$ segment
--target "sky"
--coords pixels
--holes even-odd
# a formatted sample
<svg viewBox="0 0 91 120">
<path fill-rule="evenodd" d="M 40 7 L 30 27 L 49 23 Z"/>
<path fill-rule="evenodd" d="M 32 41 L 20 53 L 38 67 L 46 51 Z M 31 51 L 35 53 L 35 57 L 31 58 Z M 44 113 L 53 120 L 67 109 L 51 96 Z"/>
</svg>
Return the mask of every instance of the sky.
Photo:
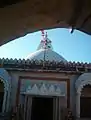
<svg viewBox="0 0 91 120">
<path fill-rule="evenodd" d="M 48 32 L 48 37 L 52 42 L 53 47 L 54 51 L 55 51 L 64 57 L 66 60 L 70 61 L 89 62 L 87 63 L 91 62 L 91 36 L 76 30 L 71 34 L 68 29 L 59 28 L 59 29 L 44 30 L 47 32 Z M 30 54 L 33 52 L 35 52 L 39 44 L 42 37 L 40 31 L 39 31 L 37 32 L 36 32 L 28 34 L 27 35 L 16 39 L 1 46 L 0 49 L 0 58 L 17 58 L 17 59 L 21 58 L 21 59 L 25 58 Z"/>
</svg>

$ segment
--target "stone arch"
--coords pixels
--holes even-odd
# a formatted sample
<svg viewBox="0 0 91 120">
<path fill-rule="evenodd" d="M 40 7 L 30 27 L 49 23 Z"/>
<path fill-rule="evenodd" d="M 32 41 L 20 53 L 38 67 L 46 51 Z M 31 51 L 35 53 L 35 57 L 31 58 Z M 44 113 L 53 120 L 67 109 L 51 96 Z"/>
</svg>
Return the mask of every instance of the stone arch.
<svg viewBox="0 0 91 120">
<path fill-rule="evenodd" d="M 81 92 L 84 87 L 84 86 L 89 85 L 91 85 L 91 73 L 85 73 L 81 75 L 80 75 L 78 79 L 77 79 L 75 83 L 76 93 L 76 117 L 79 118 L 80 118 L 80 100 Z"/>
<path fill-rule="evenodd" d="M 3 82 L 4 86 L 4 94 L 3 103 L 2 112 L 7 112 L 9 108 L 9 103 L 11 90 L 11 79 L 8 73 L 4 68 L 0 68 L 0 81 Z"/>
</svg>

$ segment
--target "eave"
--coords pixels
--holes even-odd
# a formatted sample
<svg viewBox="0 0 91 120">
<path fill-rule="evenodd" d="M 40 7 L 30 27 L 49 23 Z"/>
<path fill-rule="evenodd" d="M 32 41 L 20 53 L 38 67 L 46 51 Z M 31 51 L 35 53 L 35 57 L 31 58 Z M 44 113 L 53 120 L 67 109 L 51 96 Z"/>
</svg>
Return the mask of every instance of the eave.
<svg viewBox="0 0 91 120">
<path fill-rule="evenodd" d="M 57 72 L 61 73 L 59 72 L 63 73 L 61 72 L 66 73 L 78 73 L 91 72 L 91 63 L 84 63 L 76 62 L 78 63 L 74 62 L 64 62 L 62 61 L 58 62 L 52 61 L 54 62 L 45 61 L 45 63 L 44 65 L 44 61 L 39 61 L 35 60 L 37 61 L 32 61 L 28 59 L 27 60 L 23 59 L 13 59 L 15 60 L 11 59 L 6 58 L 8 59 L 6 59 L 2 58 L 4 59 L 0 59 L 0 64 L 1 68 L 4 68 L 11 71 L 24 71 L 39 72 Z"/>
</svg>

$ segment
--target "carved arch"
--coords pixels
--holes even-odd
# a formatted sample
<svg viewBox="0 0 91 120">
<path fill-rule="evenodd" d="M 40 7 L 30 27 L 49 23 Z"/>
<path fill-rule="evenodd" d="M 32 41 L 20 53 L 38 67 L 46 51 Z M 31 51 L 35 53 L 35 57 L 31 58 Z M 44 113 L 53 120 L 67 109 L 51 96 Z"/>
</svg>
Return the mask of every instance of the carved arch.
<svg viewBox="0 0 91 120">
<path fill-rule="evenodd" d="M 6 112 L 5 111 L 7 112 L 9 108 L 9 105 L 10 101 L 9 103 L 11 91 L 11 79 L 8 73 L 4 68 L 0 68 L 0 81 L 4 83 L 4 97 L 3 101 L 2 112 Z"/>
<path fill-rule="evenodd" d="M 78 79 L 77 79 L 75 84 L 76 90 L 76 117 L 79 118 L 80 118 L 80 98 L 81 92 L 84 87 L 84 86 L 89 85 L 91 85 L 91 73 L 85 73 L 81 75 L 80 75 Z"/>
<path fill-rule="evenodd" d="M 81 94 L 81 90 L 85 87 L 83 86 L 90 85 L 91 85 L 91 73 L 85 73 L 80 76 L 79 77 L 76 81 L 75 85 L 76 89 L 76 92 L 80 94 Z"/>
</svg>

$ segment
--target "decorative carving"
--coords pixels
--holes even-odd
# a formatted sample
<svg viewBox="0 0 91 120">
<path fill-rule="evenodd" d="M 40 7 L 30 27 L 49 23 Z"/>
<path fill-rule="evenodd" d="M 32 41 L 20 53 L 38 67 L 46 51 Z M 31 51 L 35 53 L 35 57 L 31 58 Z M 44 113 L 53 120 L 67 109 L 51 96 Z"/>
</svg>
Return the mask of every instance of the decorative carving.
<svg viewBox="0 0 91 120">
<path fill-rule="evenodd" d="M 35 83 L 31 89 L 31 93 L 34 94 L 32 93 L 37 94 L 40 92 L 38 92 L 39 90 L 37 85 Z"/>
<path fill-rule="evenodd" d="M 75 85 L 77 93 L 81 94 L 81 90 L 85 87 L 83 86 L 90 85 L 91 85 L 91 73 L 85 73 L 81 75 L 76 81 Z"/>
<path fill-rule="evenodd" d="M 47 89 L 44 83 L 43 83 L 40 89 L 41 92 L 45 94 L 46 92 L 47 94 Z"/>
<path fill-rule="evenodd" d="M 55 93 L 56 91 L 53 85 L 52 84 L 49 88 L 49 92 L 51 93 Z M 61 94 L 61 89 L 60 92 Z"/>
<path fill-rule="evenodd" d="M 59 85 L 56 89 L 56 94 L 60 94 L 60 88 Z M 62 95 L 62 90 L 61 93 Z"/>
<path fill-rule="evenodd" d="M 41 86 L 39 84 L 41 83 L 34 83 L 34 85 L 33 86 L 29 85 L 26 89 L 26 90 L 25 94 L 29 94 L 38 95 L 44 95 L 57 96 L 65 96 L 65 94 L 62 94 L 61 89 L 62 88 L 58 86 L 60 85 L 56 85 L 56 86 L 55 88 L 55 84 L 52 84 L 48 85 L 48 83 L 44 84 L 46 83 L 42 83 Z M 39 86 L 40 86 L 40 87 L 39 88 Z"/>
</svg>

